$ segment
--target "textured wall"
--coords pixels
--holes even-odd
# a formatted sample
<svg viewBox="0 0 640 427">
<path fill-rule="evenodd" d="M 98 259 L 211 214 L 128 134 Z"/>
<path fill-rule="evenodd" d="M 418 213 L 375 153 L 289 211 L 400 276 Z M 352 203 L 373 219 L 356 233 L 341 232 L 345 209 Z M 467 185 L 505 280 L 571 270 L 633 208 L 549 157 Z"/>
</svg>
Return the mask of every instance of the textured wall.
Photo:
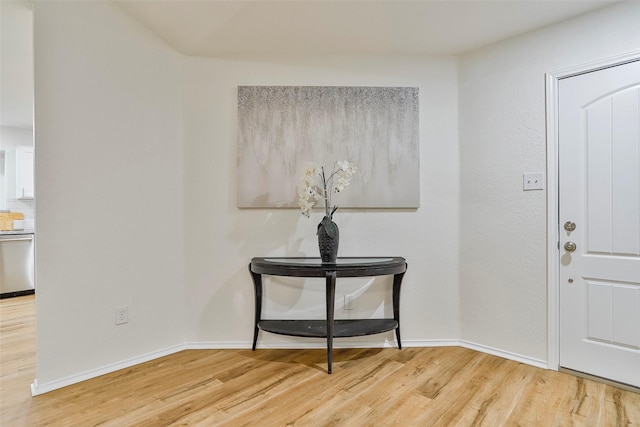
<svg viewBox="0 0 640 427">
<path fill-rule="evenodd" d="M 541 191 L 522 192 L 522 173 L 546 171 L 545 112 L 544 73 L 620 54 L 640 48 L 640 2 L 628 2 L 614 5 L 596 12 L 470 53 L 460 58 L 459 88 L 461 169 L 461 242 L 460 249 L 462 339 L 543 360 L 547 360 L 546 193 Z"/>
<path fill-rule="evenodd" d="M 420 123 L 421 207 L 416 210 L 339 210 L 334 218 L 340 229 L 340 256 L 399 255 L 407 259 L 409 266 L 403 287 L 402 303 L 404 340 L 415 343 L 456 337 L 458 321 L 458 173 L 456 65 L 454 58 L 416 58 L 360 56 L 323 57 L 251 58 L 239 61 L 186 57 L 185 80 L 185 207 L 188 211 L 185 226 L 187 309 L 189 316 L 189 341 L 247 346 L 252 337 L 253 290 L 247 265 L 253 256 L 318 256 L 316 227 L 323 213 L 313 212 L 310 219 L 302 217 L 298 209 L 240 209 L 236 208 L 237 85 L 354 86 L 418 87 L 420 95 Z M 303 290 L 300 279 L 273 279 L 266 295 L 265 311 L 267 316 L 324 316 L 324 282 L 310 279 Z M 341 281 L 337 296 L 337 316 L 373 316 L 391 313 L 390 278 Z M 300 344 L 301 340 L 263 333 L 260 343 Z M 342 295 L 346 293 L 357 293 L 356 310 L 347 312 L 342 309 Z M 394 337 L 390 333 L 358 339 L 377 346 Z"/>
<path fill-rule="evenodd" d="M 45 384 L 175 345 L 182 342 L 184 334 L 182 247 L 181 57 L 146 31 L 110 2 L 35 2 L 35 42 L 36 84 L 35 113 L 37 216 L 36 221 L 37 357 L 37 379 L 40 384 Z M 114 326 L 115 310 L 118 306 L 129 306 L 129 324 Z"/>
</svg>

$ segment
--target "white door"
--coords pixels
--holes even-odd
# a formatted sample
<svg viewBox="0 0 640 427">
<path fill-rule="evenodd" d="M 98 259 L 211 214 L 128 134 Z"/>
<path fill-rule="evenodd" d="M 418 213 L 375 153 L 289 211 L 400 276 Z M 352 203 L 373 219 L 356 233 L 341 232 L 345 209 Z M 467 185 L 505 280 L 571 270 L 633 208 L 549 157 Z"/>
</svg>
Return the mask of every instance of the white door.
<svg viewBox="0 0 640 427">
<path fill-rule="evenodd" d="M 566 368 L 640 387 L 640 60 L 630 63 L 559 80 L 559 172 L 560 266 L 560 366 Z"/>
</svg>

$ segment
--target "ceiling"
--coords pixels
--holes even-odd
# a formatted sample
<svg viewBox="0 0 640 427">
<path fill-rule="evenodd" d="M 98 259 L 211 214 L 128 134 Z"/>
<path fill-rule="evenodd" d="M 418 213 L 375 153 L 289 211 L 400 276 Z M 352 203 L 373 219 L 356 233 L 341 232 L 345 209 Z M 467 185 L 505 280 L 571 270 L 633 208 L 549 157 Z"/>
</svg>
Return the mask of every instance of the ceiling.
<svg viewBox="0 0 640 427">
<path fill-rule="evenodd" d="M 400 0 L 358 1 L 347 0 L 241 1 L 236 0 L 218 1 L 156 1 L 123 0 L 115 2 L 176 49 L 185 54 L 201 56 L 227 56 L 249 54 L 409 54 L 456 55 L 561 21 L 612 4 L 613 0 L 596 1 L 584 0 L 424 0 L 404 1 Z"/>
<path fill-rule="evenodd" d="M 606 6 L 616 0 L 501 0 L 416 0 L 412 1 L 392 0 L 359 1 L 347 0 L 240 1 L 186 0 L 115 1 L 124 10 L 180 52 L 190 55 L 223 57 L 236 55 L 295 54 L 327 54 L 456 55 Z M 3 126 L 31 127 L 33 118 L 33 88 L 32 19 L 31 1 L 0 1 L 2 24 L 1 98 L 0 119 Z"/>
</svg>

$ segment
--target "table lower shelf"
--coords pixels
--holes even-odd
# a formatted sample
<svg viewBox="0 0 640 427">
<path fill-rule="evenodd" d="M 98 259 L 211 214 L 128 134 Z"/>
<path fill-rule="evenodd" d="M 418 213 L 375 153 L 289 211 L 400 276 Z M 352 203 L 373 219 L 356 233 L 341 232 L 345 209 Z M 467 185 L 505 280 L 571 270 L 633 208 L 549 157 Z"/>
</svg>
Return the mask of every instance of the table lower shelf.
<svg viewBox="0 0 640 427">
<path fill-rule="evenodd" d="M 327 333 L 326 320 L 263 320 L 258 322 L 258 326 L 261 330 L 277 334 L 293 336 L 306 337 L 327 338 Z M 398 327 L 398 322 L 393 319 L 340 319 L 334 321 L 334 331 L 333 335 L 335 338 L 363 336 L 381 333 L 393 330 Z"/>
</svg>

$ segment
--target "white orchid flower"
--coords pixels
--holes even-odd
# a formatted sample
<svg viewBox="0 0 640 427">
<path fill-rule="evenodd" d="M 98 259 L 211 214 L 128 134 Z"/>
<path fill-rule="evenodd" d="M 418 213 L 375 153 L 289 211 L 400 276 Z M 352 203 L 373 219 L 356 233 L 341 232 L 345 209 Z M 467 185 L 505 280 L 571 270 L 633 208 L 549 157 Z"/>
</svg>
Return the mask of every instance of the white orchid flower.
<svg viewBox="0 0 640 427">
<path fill-rule="evenodd" d="M 304 216 L 309 217 L 310 211 L 320 199 L 324 199 L 325 209 L 325 216 L 330 219 L 335 211 L 337 210 L 337 206 L 332 206 L 332 195 L 343 191 L 345 187 L 349 185 L 351 178 L 357 170 L 354 164 L 346 160 L 335 161 L 333 169 L 327 177 L 324 168 L 319 166 L 314 162 L 310 162 L 305 165 L 298 187 L 299 205 Z M 320 185 L 315 185 L 318 180 Z"/>
</svg>

